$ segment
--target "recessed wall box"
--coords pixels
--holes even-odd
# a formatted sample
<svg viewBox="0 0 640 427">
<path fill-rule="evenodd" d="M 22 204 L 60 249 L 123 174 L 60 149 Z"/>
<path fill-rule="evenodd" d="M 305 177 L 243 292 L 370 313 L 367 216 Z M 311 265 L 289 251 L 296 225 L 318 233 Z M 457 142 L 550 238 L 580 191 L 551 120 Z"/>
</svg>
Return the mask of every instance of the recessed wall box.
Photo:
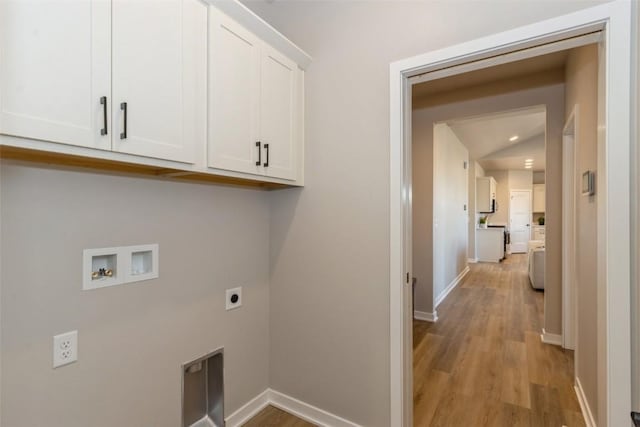
<svg viewBox="0 0 640 427">
<path fill-rule="evenodd" d="M 136 281 L 152 279 L 158 277 L 158 245 L 155 244 L 148 245 L 136 246 L 128 248 L 130 251 L 130 281 Z"/>
<path fill-rule="evenodd" d="M 83 289 L 88 290 L 157 278 L 159 274 L 159 244 L 148 244 L 135 246 L 89 249 L 83 250 Z"/>
<path fill-rule="evenodd" d="M 123 283 L 123 275 L 120 266 L 122 262 L 119 252 L 119 248 L 103 248 L 99 249 L 88 249 L 83 251 L 83 289 L 93 289 L 116 285 Z"/>
</svg>

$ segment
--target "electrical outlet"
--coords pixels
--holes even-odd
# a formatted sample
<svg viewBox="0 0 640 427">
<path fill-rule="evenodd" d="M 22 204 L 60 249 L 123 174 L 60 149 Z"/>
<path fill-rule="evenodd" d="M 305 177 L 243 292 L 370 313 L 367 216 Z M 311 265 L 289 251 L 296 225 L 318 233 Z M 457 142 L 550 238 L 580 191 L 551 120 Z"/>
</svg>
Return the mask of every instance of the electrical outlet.
<svg viewBox="0 0 640 427">
<path fill-rule="evenodd" d="M 226 310 L 230 310 L 238 308 L 242 305 L 242 290 L 241 286 L 236 288 L 228 289 L 226 291 Z"/>
<path fill-rule="evenodd" d="M 72 331 L 66 333 L 57 335 L 53 337 L 53 367 L 55 368 L 63 366 L 77 361 L 78 351 L 78 331 Z"/>
</svg>

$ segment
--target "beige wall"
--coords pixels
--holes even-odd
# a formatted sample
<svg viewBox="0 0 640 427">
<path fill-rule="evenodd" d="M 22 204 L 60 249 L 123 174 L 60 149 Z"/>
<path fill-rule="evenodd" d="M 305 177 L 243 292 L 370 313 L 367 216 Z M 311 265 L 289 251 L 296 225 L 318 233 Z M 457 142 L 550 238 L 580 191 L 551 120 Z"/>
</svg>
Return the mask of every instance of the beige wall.
<svg viewBox="0 0 640 427">
<path fill-rule="evenodd" d="M 281 391 L 364 425 L 373 427 L 389 426 L 389 62 L 561 14 L 594 4 L 570 1 L 547 2 L 542 8 L 539 1 L 521 1 L 507 13 L 502 2 L 351 1 L 278 1 L 270 3 L 259 0 L 247 2 L 252 9 L 310 53 L 315 59 L 306 74 L 306 186 L 303 190 L 273 193 L 271 222 L 271 386 Z"/>
<path fill-rule="evenodd" d="M 434 125 L 434 186 L 433 190 L 434 206 L 434 236 L 433 240 L 434 266 L 433 294 L 436 304 L 441 301 L 447 288 L 467 266 L 468 224 L 468 211 L 464 210 L 464 205 L 468 204 L 468 169 L 464 169 L 464 163 L 468 163 L 469 156 L 467 148 L 460 141 L 448 125 L 442 123 Z"/>
<path fill-rule="evenodd" d="M 598 52 L 595 44 L 570 51 L 566 68 L 566 116 L 567 120 L 577 104 L 576 172 L 575 176 L 576 186 L 576 252 L 578 309 L 577 320 L 578 325 L 577 342 L 578 351 L 576 361 L 577 373 L 594 416 L 598 419 L 597 397 L 598 387 L 596 374 L 598 366 L 597 356 L 598 340 L 596 316 L 597 308 L 597 252 L 597 196 L 587 197 L 580 194 L 582 172 L 587 170 L 596 171 L 597 167 L 597 102 Z M 600 420 L 599 425 L 604 425 L 604 420 Z"/>
<path fill-rule="evenodd" d="M 537 172 L 533 172 L 533 184 L 544 184 L 545 182 L 545 172 L 543 171 L 535 171 Z"/>
<path fill-rule="evenodd" d="M 468 185 L 469 191 L 469 218 L 468 231 L 469 237 L 468 258 L 474 260 L 476 257 L 476 247 L 475 245 L 476 229 L 480 215 L 476 213 L 476 178 L 485 176 L 484 170 L 480 164 L 473 160 L 469 160 L 469 181 Z"/>
<path fill-rule="evenodd" d="M 433 223 L 434 199 L 433 195 L 434 181 L 434 142 L 433 135 L 435 123 L 431 120 L 425 120 L 415 109 L 412 115 L 412 198 L 413 220 L 412 236 L 413 274 L 417 281 L 414 297 L 414 310 L 426 313 L 433 313 L 435 303 L 433 285 Z"/>
<path fill-rule="evenodd" d="M 7 427 L 94 427 L 135 426 L 175 427 L 181 424 L 181 364 L 224 345 L 225 349 L 225 412 L 229 414 L 268 387 L 269 321 L 269 193 L 224 187 L 33 167 L 2 161 L 0 175 L 1 205 L 2 296 L 1 316 L 2 348 L 2 426 Z M 147 243 L 160 243 L 159 279 L 89 291 L 81 291 L 82 249 Z M 70 330 L 79 330 L 79 362 L 52 370 L 52 336 Z M 238 310 L 224 311 L 224 289 L 243 285 L 243 306 Z"/>
</svg>

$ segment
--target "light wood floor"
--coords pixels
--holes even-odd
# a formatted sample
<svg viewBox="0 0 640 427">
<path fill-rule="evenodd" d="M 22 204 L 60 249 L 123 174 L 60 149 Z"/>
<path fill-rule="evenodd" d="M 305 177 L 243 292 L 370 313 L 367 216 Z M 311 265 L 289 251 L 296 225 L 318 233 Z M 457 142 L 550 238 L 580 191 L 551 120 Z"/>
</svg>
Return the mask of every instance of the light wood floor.
<svg viewBox="0 0 640 427">
<path fill-rule="evenodd" d="M 272 406 L 267 406 L 267 407 L 251 419 L 248 423 L 244 424 L 244 427 L 313 427 L 314 425 L 307 422 Z"/>
<path fill-rule="evenodd" d="M 573 353 L 558 346 L 543 344 L 540 339 L 543 317 L 543 293 L 533 290 L 528 283 L 526 268 L 526 255 L 512 255 L 500 264 L 472 264 L 470 272 L 438 308 L 438 323 L 414 321 L 414 425 L 431 427 L 484 426 L 570 427 L 585 426 L 573 387 Z"/>
<path fill-rule="evenodd" d="M 564 350 L 557 346 L 543 344 L 540 339 L 543 317 L 543 293 L 535 291 L 528 284 L 525 255 L 512 255 L 500 264 L 472 264 L 470 272 L 463 281 L 438 308 L 439 319 L 437 323 L 414 321 L 414 425 L 422 427 L 566 427 L 585 426 L 573 388 L 573 352 Z M 250 427 L 307 427 L 313 425 L 273 407 L 268 407 L 244 425 Z"/>
</svg>

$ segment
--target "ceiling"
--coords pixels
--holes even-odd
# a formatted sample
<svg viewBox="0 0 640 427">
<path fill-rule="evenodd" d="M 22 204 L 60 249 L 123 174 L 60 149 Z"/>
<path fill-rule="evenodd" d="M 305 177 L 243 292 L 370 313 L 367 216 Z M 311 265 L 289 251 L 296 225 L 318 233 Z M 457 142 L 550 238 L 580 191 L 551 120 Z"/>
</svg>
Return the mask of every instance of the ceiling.
<svg viewBox="0 0 640 427">
<path fill-rule="evenodd" d="M 545 169 L 545 143 L 546 111 L 543 105 L 531 108 L 502 112 L 476 117 L 452 120 L 446 122 L 459 139 L 468 149 L 470 158 L 475 159 L 486 170 L 499 170 L 506 169 L 525 170 L 525 160 L 533 159 L 533 171 L 540 171 Z M 515 135 L 519 136 L 517 140 L 512 142 L 508 139 Z"/>
<path fill-rule="evenodd" d="M 508 63 L 448 77 L 417 84 L 412 86 L 412 96 L 414 100 L 439 93 L 471 87 L 501 80 L 506 80 L 526 75 L 533 74 L 565 67 L 568 51 L 566 50 L 527 59 Z"/>
</svg>

